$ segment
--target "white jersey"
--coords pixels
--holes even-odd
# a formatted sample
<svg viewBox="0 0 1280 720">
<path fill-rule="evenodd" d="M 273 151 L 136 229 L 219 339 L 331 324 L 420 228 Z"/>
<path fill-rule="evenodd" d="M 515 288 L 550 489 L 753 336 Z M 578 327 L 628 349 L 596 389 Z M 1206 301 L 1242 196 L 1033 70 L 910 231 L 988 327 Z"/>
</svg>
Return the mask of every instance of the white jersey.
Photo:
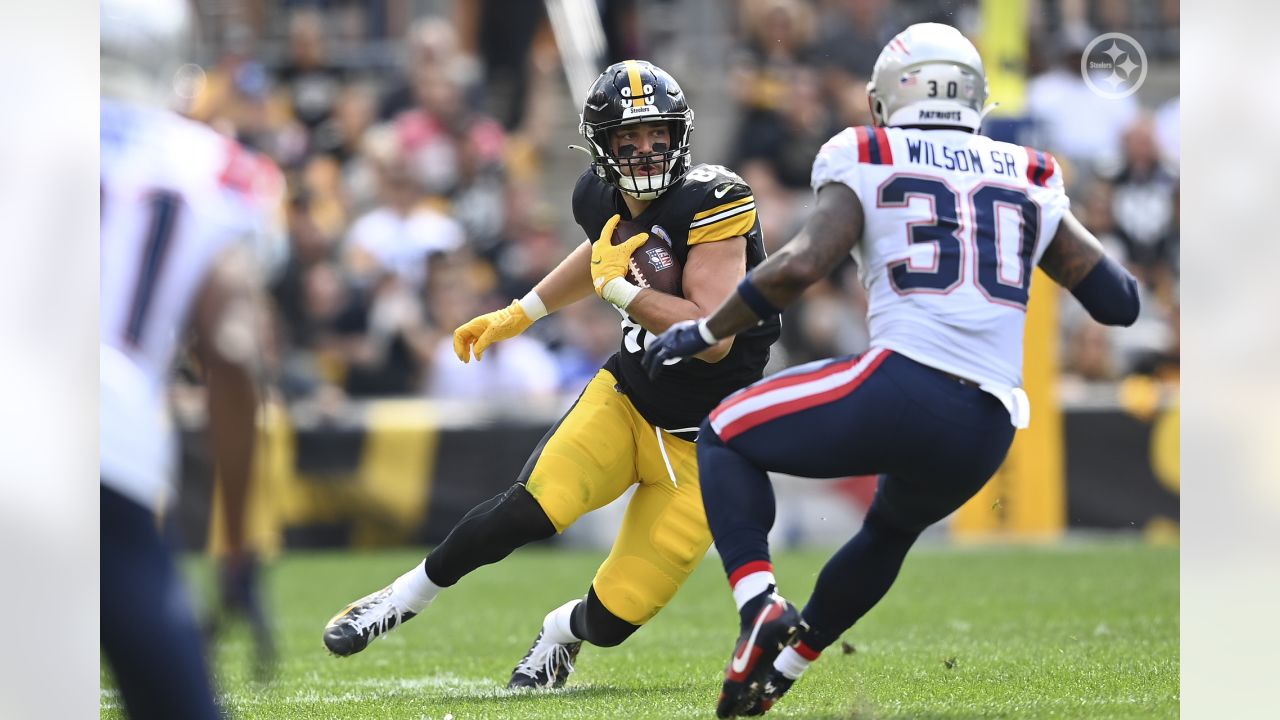
<svg viewBox="0 0 1280 720">
<path fill-rule="evenodd" d="M 1029 414 L 1025 393 L 1020 390 L 1025 317 L 1033 271 L 1055 233 L 1069 205 L 1053 158 L 1046 153 L 958 130 L 857 127 L 844 130 L 826 143 L 816 157 L 811 178 L 815 190 L 828 182 L 843 182 L 859 196 L 865 215 L 865 230 L 853 253 L 869 300 L 868 318 L 872 346 L 891 349 L 924 364 L 976 382 L 1004 402 L 1015 425 L 1025 427 Z"/>
<path fill-rule="evenodd" d="M 249 242 L 259 258 L 272 252 L 268 247 L 283 240 L 277 221 L 284 181 L 275 165 L 207 127 L 164 110 L 117 103 L 104 98 L 101 107 L 100 353 L 100 463 L 103 482 L 150 509 L 160 509 L 168 498 L 172 445 L 165 399 L 166 382 L 178 346 L 184 339 L 189 311 L 215 260 L 236 242 Z"/>
</svg>

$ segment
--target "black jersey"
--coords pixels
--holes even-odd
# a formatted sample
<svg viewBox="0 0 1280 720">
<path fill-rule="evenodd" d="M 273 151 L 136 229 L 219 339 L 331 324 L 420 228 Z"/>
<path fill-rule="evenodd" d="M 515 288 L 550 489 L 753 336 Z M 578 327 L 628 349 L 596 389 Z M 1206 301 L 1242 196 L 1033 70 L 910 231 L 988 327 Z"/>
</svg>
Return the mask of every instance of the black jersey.
<svg viewBox="0 0 1280 720">
<path fill-rule="evenodd" d="M 610 216 L 619 214 L 667 240 L 683 268 L 691 246 L 741 236 L 747 241 L 746 262 L 748 271 L 767 257 L 750 187 L 738 176 L 722 166 L 702 164 L 689 171 L 682 181 L 651 202 L 640 215 L 632 219 L 619 191 L 589 170 L 580 177 L 574 190 L 572 205 L 575 219 L 589 239 L 596 239 Z M 780 335 L 780 321 L 776 316 L 736 336 L 728 355 L 715 364 L 692 358 L 665 368 L 656 379 L 650 379 L 641 365 L 643 350 L 653 336 L 623 312 L 623 340 L 621 349 L 604 364 L 641 414 L 655 426 L 671 430 L 696 427 L 725 396 L 761 378 L 769 356 L 769 348 Z"/>
</svg>

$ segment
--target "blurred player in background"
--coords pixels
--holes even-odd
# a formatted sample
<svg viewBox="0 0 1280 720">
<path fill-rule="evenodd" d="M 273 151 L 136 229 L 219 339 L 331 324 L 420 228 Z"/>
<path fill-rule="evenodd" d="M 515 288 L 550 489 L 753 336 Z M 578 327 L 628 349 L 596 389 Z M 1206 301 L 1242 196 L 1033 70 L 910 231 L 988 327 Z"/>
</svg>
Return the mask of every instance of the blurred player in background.
<svg viewBox="0 0 1280 720">
<path fill-rule="evenodd" d="M 128 712 L 133 718 L 218 718 L 197 626 L 175 563 L 157 528 L 171 495 L 172 447 L 165 393 L 176 352 L 190 327 L 208 386 L 208 425 L 221 482 L 229 551 L 224 584 L 242 589 L 243 511 L 255 440 L 258 306 L 260 241 L 271 236 L 273 214 L 282 196 L 283 180 L 274 165 L 208 128 L 171 112 L 180 64 L 192 37 L 192 20 L 184 0 L 103 0 L 101 7 L 101 264 L 100 287 L 101 643 Z"/>
<path fill-rule="evenodd" d="M 884 596 L 921 531 L 952 513 L 979 490 L 1002 462 L 1018 427 L 1026 427 L 1030 409 L 1021 385 L 1024 320 L 1036 264 L 1077 298 L 1097 321 L 1111 325 L 1131 325 L 1140 311 L 1136 279 L 1104 253 L 1099 243 L 1072 215 L 1054 159 L 1042 152 L 977 136 L 988 91 L 982 61 L 973 45 L 949 25 L 921 24 L 907 28 L 882 49 L 868 89 L 876 127 L 847 128 L 825 144 L 814 162 L 811 182 L 817 197 L 816 213 L 797 237 L 740 283 L 738 291 L 708 318 L 677 325 L 658 338 L 645 355 L 646 369 L 657 375 L 666 361 L 692 355 L 773 318 L 853 251 L 870 303 L 871 350 L 862 355 L 821 360 L 782 372 L 728 397 L 706 419 L 697 444 L 708 521 L 739 608 L 741 635 L 728 667 L 716 713 L 720 717 L 763 714 L 814 660 Z M 861 531 L 828 561 L 802 614 L 776 592 L 767 538 L 776 511 L 768 471 L 820 478 L 881 474 L 877 490 Z"/>
<path fill-rule="evenodd" d="M 358 600 L 330 621 L 323 642 L 335 655 L 350 655 L 424 610 L 437 594 L 477 568 L 500 560 L 522 545 L 560 533 L 586 513 L 606 505 L 637 484 L 612 551 L 598 571 L 586 594 L 550 612 L 527 655 L 512 672 L 509 687 L 557 688 L 566 681 L 583 641 L 603 647 L 619 645 L 665 606 L 705 554 L 710 542 L 699 488 L 694 439 L 703 416 L 727 394 L 760 378 L 780 326 L 776 317 L 741 336 L 701 349 L 697 360 L 676 366 L 656 382 L 648 378 L 639 363 L 645 346 L 674 323 L 700 316 L 728 297 L 747 271 L 764 260 L 764 247 L 751 190 L 737 175 L 717 165 L 692 166 L 689 147 L 694 115 L 674 77 L 646 61 L 625 61 L 609 67 L 593 84 L 583 109 L 581 129 L 593 161 L 573 190 L 573 213 L 588 238 L 525 296 L 504 309 L 475 318 L 454 332 L 455 351 L 462 362 L 480 358 L 493 343 L 519 335 L 540 317 L 596 293 L 622 313 L 623 345 L 593 378 L 575 404 L 534 450 L 517 482 L 506 492 L 473 508 L 427 558 L 388 587 Z M 665 236 L 681 274 L 683 297 L 638 287 L 624 278 L 630 256 L 652 233 Z M 614 230 L 623 216 L 648 229 L 614 247 Z"/>
</svg>

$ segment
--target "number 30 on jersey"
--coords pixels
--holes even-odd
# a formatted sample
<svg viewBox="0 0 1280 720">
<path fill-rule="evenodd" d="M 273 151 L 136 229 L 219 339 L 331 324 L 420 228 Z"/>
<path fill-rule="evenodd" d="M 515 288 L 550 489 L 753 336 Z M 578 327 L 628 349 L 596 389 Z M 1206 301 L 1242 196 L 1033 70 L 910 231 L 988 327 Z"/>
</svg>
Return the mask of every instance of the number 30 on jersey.
<svg viewBox="0 0 1280 720">
<path fill-rule="evenodd" d="M 990 183 L 979 184 L 967 196 L 973 227 L 963 227 L 958 220 L 959 192 L 939 178 L 911 175 L 895 175 L 879 187 L 877 195 L 878 208 L 905 208 L 913 197 L 927 198 L 934 208 L 931 220 L 908 223 L 909 243 L 934 243 L 937 249 L 934 264 L 928 268 L 912 268 L 906 259 L 889 264 L 890 282 L 898 294 L 923 293 L 946 294 L 957 288 L 963 281 L 967 253 L 976 253 L 976 286 L 990 302 L 1026 309 L 1032 277 L 1032 261 L 1040 228 L 1040 209 L 1023 190 Z M 1017 213 L 1019 220 L 1017 238 L 1001 237 L 1000 209 Z M 1010 281 L 1001 250 L 1009 242 L 1016 242 L 1017 277 Z"/>
</svg>

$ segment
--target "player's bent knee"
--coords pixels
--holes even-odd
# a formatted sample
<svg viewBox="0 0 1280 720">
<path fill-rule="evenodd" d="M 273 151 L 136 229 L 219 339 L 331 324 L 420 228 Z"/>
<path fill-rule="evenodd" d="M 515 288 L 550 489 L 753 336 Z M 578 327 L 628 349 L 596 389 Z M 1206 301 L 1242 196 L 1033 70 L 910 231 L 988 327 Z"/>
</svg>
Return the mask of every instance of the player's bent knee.
<svg viewBox="0 0 1280 720">
<path fill-rule="evenodd" d="M 678 580 L 659 568 L 652 562 L 643 558 L 631 556 L 609 559 L 598 573 L 592 585 L 602 602 L 614 616 L 634 625 L 642 625 L 658 613 L 675 594 L 683 577 Z"/>
<path fill-rule="evenodd" d="M 503 497 L 490 518 L 497 527 L 527 542 L 546 539 L 555 534 L 556 528 L 548 515 L 538 502 L 523 485 L 516 483 L 504 493 Z"/>
<path fill-rule="evenodd" d="M 669 566 L 665 570 L 682 582 L 700 563 L 712 542 L 712 538 L 699 492 L 669 503 L 649 531 L 650 545 L 657 554 L 656 560 Z"/>
<path fill-rule="evenodd" d="M 902 541 L 913 542 L 930 523 L 921 524 L 897 517 L 880 504 L 874 504 L 869 510 L 864 520 L 864 527 L 884 537 Z"/>
<path fill-rule="evenodd" d="M 612 613 L 601 601 L 593 585 L 589 591 L 587 598 L 575 610 L 573 621 L 575 634 L 593 645 L 604 647 L 614 647 L 622 643 L 641 627 L 640 625 L 629 622 Z"/>
<path fill-rule="evenodd" d="M 563 457 L 546 453 L 539 461 L 524 486 L 556 528 L 556 532 L 562 532 L 570 526 L 589 509 L 595 479 L 592 474 L 584 471 L 581 466 Z"/>
</svg>

